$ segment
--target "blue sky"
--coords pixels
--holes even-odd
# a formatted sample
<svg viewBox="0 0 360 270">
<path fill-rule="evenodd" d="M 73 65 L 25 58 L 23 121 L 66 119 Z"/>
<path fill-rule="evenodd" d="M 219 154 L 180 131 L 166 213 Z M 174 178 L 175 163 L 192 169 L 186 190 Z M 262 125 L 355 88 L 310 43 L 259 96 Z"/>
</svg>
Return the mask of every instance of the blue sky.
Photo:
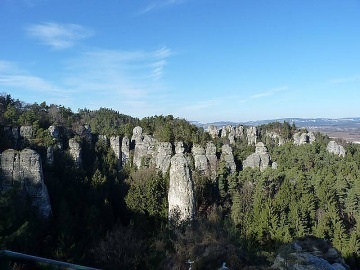
<svg viewBox="0 0 360 270">
<path fill-rule="evenodd" d="M 135 0 L 61 0 L 0 0 L 0 92 L 10 94 L 21 101 L 63 105 L 71 108 L 75 113 L 80 108 L 97 109 L 101 107 L 111 108 L 135 117 L 172 114 L 176 117 L 203 122 L 222 121 L 243 121 L 295 117 L 325 117 L 334 118 L 359 116 L 360 87 L 360 0 L 354 0 L 190 0 Z"/>
</svg>

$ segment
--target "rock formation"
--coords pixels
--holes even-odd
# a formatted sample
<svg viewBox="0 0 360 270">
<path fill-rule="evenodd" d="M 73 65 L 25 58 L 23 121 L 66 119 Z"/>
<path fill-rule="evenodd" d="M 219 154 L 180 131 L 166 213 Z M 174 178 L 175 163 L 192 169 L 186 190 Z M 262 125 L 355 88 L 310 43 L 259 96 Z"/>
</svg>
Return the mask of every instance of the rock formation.
<svg viewBox="0 0 360 270">
<path fill-rule="evenodd" d="M 110 139 L 110 146 L 114 153 L 116 157 L 117 161 L 117 166 L 119 170 L 122 166 L 122 158 L 121 153 L 122 155 L 121 146 L 121 138 L 118 136 L 111 136 Z"/>
<path fill-rule="evenodd" d="M 53 126 L 53 125 L 49 127 L 48 130 L 50 134 L 51 137 L 55 139 L 59 139 L 59 136 L 60 132 L 58 127 L 57 126 Z"/>
<path fill-rule="evenodd" d="M 52 166 L 54 162 L 54 148 L 53 146 L 49 146 L 48 148 L 47 146 L 46 160 L 46 164 Z"/>
<path fill-rule="evenodd" d="M 33 206 L 36 207 L 39 213 L 43 217 L 48 217 L 51 213 L 51 207 L 47 189 L 44 183 L 42 167 L 40 155 L 36 151 L 29 149 L 25 149 L 20 152 L 12 149 L 8 149 L 1 154 L 1 162 L 0 166 L 1 170 L 0 176 L 0 191 L 5 191 L 12 187 L 16 186 L 20 187 L 18 196 L 23 197 L 30 196 Z"/>
<path fill-rule="evenodd" d="M 236 170 L 236 165 L 234 159 L 233 153 L 232 152 L 232 148 L 230 147 L 231 146 L 226 144 L 222 146 L 222 151 L 220 159 L 225 162 L 226 166 L 229 168 L 230 172 L 230 173 L 234 173 Z"/>
<path fill-rule="evenodd" d="M 32 126 L 21 126 L 20 129 L 20 137 L 25 139 L 29 140 L 33 138 L 33 130 Z"/>
<path fill-rule="evenodd" d="M 195 169 L 202 173 L 204 175 L 208 175 L 210 174 L 210 170 L 208 160 L 205 153 L 205 149 L 202 146 L 198 145 L 194 145 L 192 148 L 192 152 L 194 160 L 195 165 Z"/>
<path fill-rule="evenodd" d="M 315 137 L 314 133 L 310 132 L 308 133 L 304 133 L 296 132 L 293 137 L 294 143 L 294 144 L 299 146 L 300 145 L 308 143 L 312 144 L 311 143 L 315 142 Z"/>
<path fill-rule="evenodd" d="M 283 145 L 285 142 L 284 138 L 282 136 L 277 133 L 273 131 L 266 131 L 266 132 L 265 136 L 276 142 L 277 142 L 278 146 Z"/>
<path fill-rule="evenodd" d="M 157 141 L 149 135 L 144 135 L 140 137 L 142 138 L 137 138 L 135 144 L 133 160 L 133 164 L 138 168 L 142 166 L 146 166 L 148 167 L 152 165 L 155 165 L 154 162 L 156 154 Z"/>
<path fill-rule="evenodd" d="M 130 141 L 128 137 L 126 135 L 124 138 L 123 136 L 121 147 L 121 154 L 122 164 L 123 168 L 128 162 L 130 157 Z"/>
<path fill-rule="evenodd" d="M 255 145 L 257 141 L 257 131 L 256 127 L 250 127 L 246 130 L 247 140 L 249 145 Z"/>
<path fill-rule="evenodd" d="M 205 153 L 207 159 L 209 164 L 210 176 L 212 180 L 215 180 L 217 175 L 218 160 L 216 154 L 216 147 L 214 143 L 212 142 L 208 142 L 206 146 Z"/>
<path fill-rule="evenodd" d="M 243 161 L 243 166 L 244 168 L 248 167 L 253 168 L 257 168 L 261 171 L 265 170 L 267 168 L 271 165 L 271 159 L 266 147 L 262 142 L 260 142 L 256 144 L 256 146 L 255 153 L 252 154 L 246 158 L 247 159 Z"/>
<path fill-rule="evenodd" d="M 157 146 L 156 158 L 155 162 L 157 170 L 158 169 L 164 174 L 167 172 L 170 166 L 170 162 L 172 154 L 172 146 L 170 142 L 159 142 Z"/>
<path fill-rule="evenodd" d="M 343 146 L 338 144 L 334 141 L 330 141 L 327 146 L 327 151 L 330 153 L 332 153 L 339 156 L 345 157 L 346 152 Z"/>
<path fill-rule="evenodd" d="M 207 129 L 207 131 L 214 140 L 215 138 L 219 137 L 219 132 L 218 128 L 214 125 L 209 125 Z"/>
<path fill-rule="evenodd" d="M 195 203 L 194 188 L 190 170 L 188 161 L 184 154 L 184 147 L 182 143 L 178 141 L 175 148 L 177 153 L 171 158 L 170 173 L 170 181 L 168 194 L 169 212 L 169 219 L 174 221 L 179 222 L 187 220 L 193 220 L 195 213 Z"/>
<path fill-rule="evenodd" d="M 312 236 L 308 236 L 297 240 L 283 247 L 277 256 L 272 267 L 272 268 L 281 270 L 285 269 L 296 270 L 315 270 L 319 269 L 330 270 L 345 270 L 350 269 L 340 254 L 330 243 L 323 239 Z"/>
<path fill-rule="evenodd" d="M 73 138 L 69 139 L 69 150 L 70 154 L 72 157 L 76 167 L 81 167 L 82 163 L 82 159 L 81 155 L 82 149 L 80 143 L 78 142 Z"/>
</svg>

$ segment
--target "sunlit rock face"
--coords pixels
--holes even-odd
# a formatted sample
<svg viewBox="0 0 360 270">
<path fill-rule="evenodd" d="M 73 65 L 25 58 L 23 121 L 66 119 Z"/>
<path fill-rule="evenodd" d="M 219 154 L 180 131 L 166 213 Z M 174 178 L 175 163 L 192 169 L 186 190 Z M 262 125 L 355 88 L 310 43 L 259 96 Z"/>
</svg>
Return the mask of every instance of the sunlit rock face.
<svg viewBox="0 0 360 270">
<path fill-rule="evenodd" d="M 218 163 L 218 159 L 216 155 L 216 147 L 214 143 L 213 142 L 209 142 L 206 144 L 205 153 L 205 154 L 209 164 L 210 176 L 213 181 L 216 179 L 217 173 Z"/>
<path fill-rule="evenodd" d="M 219 132 L 218 128 L 214 125 L 209 125 L 207 129 L 207 131 L 214 140 L 215 138 L 219 137 Z"/>
<path fill-rule="evenodd" d="M 247 140 L 249 145 L 255 145 L 257 141 L 257 131 L 256 127 L 250 127 L 246 130 Z"/>
<path fill-rule="evenodd" d="M 23 198 L 27 196 L 31 198 L 32 205 L 36 207 L 39 213 L 43 217 L 48 217 L 51 213 L 51 205 L 47 189 L 44 183 L 42 165 L 40 156 L 36 151 L 29 149 L 25 149 L 20 152 L 12 149 L 8 149 L 1 154 L 1 162 L 0 169 L 1 167 L 0 180 L 0 191 L 5 191 L 15 186 L 19 188 L 18 195 Z"/>
<path fill-rule="evenodd" d="M 157 144 L 156 156 L 155 160 L 157 170 L 158 169 L 164 174 L 167 172 L 170 166 L 170 164 L 172 153 L 172 144 L 169 142 L 161 142 Z"/>
<path fill-rule="evenodd" d="M 80 143 L 78 142 L 73 138 L 69 139 L 69 152 L 71 156 L 72 157 L 76 167 L 81 167 L 82 163 L 82 155 L 81 157 L 82 149 Z"/>
<path fill-rule="evenodd" d="M 329 270 L 346 270 L 350 268 L 345 262 L 341 255 L 330 243 L 323 239 L 312 236 L 308 236 L 297 240 L 278 249 L 281 250 L 277 256 L 272 267 L 273 269 L 286 270 L 284 269 L 297 270 L 316 270 L 320 269 Z"/>
<path fill-rule="evenodd" d="M 170 180 L 168 196 L 169 210 L 169 219 L 178 222 L 189 220 L 193 219 L 195 215 L 195 201 L 193 180 L 192 179 L 188 160 L 185 156 L 184 151 L 184 147 L 182 143 L 178 141 L 175 148 L 177 153 L 171 158 L 170 173 Z"/>
<path fill-rule="evenodd" d="M 194 145 L 192 148 L 192 153 L 194 160 L 195 165 L 195 169 L 202 173 L 204 175 L 208 175 L 210 174 L 210 170 L 208 160 L 205 153 L 205 149 L 202 146 L 198 145 Z"/>
<path fill-rule="evenodd" d="M 304 133 L 298 132 L 293 135 L 293 143 L 298 146 L 301 145 L 309 143 L 311 144 L 312 143 L 316 141 L 314 133 L 310 132 L 308 133 Z"/>
<path fill-rule="evenodd" d="M 230 173 L 234 173 L 236 170 L 236 166 L 233 154 L 232 149 L 229 144 L 226 144 L 222 146 L 222 151 L 220 159 L 225 162 L 226 167 L 229 168 L 230 172 Z"/>
<path fill-rule="evenodd" d="M 340 145 L 334 141 L 330 141 L 327 146 L 327 151 L 330 153 L 332 153 L 339 156 L 345 157 L 346 153 L 346 152 L 343 146 L 341 145 Z"/>
<path fill-rule="evenodd" d="M 130 139 L 126 136 L 122 138 L 121 151 L 121 162 L 123 168 L 129 161 L 130 157 Z"/>
<path fill-rule="evenodd" d="M 20 129 L 20 137 L 26 139 L 30 140 L 31 139 L 33 138 L 33 130 L 32 126 L 21 126 Z"/>
<path fill-rule="evenodd" d="M 111 136 L 110 139 L 110 146 L 114 153 L 117 160 L 117 167 L 119 170 L 122 166 L 122 155 L 121 146 L 122 142 L 120 136 Z"/>
<path fill-rule="evenodd" d="M 252 154 L 246 158 L 247 159 L 243 161 L 243 166 L 244 168 L 248 167 L 256 169 L 256 168 L 261 170 L 259 171 L 263 171 L 271 165 L 271 158 L 265 145 L 261 142 L 260 142 L 256 144 L 256 146 L 255 153 Z M 273 167 L 277 169 L 277 165 Z"/>
</svg>

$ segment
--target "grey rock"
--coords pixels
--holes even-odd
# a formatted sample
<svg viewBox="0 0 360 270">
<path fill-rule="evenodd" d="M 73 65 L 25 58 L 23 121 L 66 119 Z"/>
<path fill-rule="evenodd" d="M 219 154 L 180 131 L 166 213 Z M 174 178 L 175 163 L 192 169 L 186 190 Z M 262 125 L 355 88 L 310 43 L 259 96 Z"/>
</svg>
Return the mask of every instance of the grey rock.
<svg viewBox="0 0 360 270">
<path fill-rule="evenodd" d="M 340 270 L 346 270 L 350 269 L 338 251 L 328 242 L 323 239 L 310 236 L 296 240 L 292 243 L 286 245 L 282 248 L 280 253 L 277 255 L 272 268 L 279 269 L 293 269 L 300 270 L 311 269 Z"/>
<path fill-rule="evenodd" d="M 210 173 L 210 166 L 207 158 L 205 153 L 205 149 L 202 146 L 198 145 L 194 145 L 192 149 L 192 152 L 194 160 L 195 165 L 195 169 L 202 173 L 204 175 L 209 175 Z"/>
<path fill-rule="evenodd" d="M 20 190 L 18 195 L 22 197 L 29 196 L 31 199 L 32 205 L 37 208 L 38 211 L 41 216 L 47 218 L 51 213 L 51 205 L 47 189 L 44 183 L 42 165 L 40 156 L 36 151 L 29 149 L 25 149 L 20 152 L 12 149 L 8 149 L 1 154 L 1 165 L 0 190 L 5 191 L 14 186 L 19 186 Z"/>
<path fill-rule="evenodd" d="M 271 165 L 271 158 L 269 154 L 265 145 L 261 142 L 260 142 L 256 144 L 255 153 L 252 154 L 246 158 L 247 159 L 243 161 L 243 166 L 244 168 L 248 167 L 256 169 L 260 169 L 260 171 L 263 171 Z M 277 167 L 277 163 L 275 166 Z"/>
<path fill-rule="evenodd" d="M 137 138 L 135 140 L 135 146 L 134 151 L 133 164 L 138 168 L 145 166 L 149 167 L 150 166 L 155 165 L 155 157 L 156 153 L 157 141 L 152 136 L 148 135 L 144 135 L 140 137 L 143 139 Z"/>
<path fill-rule="evenodd" d="M 179 222 L 187 220 L 192 220 L 195 215 L 195 204 L 194 187 L 189 166 L 188 160 L 183 153 L 178 152 L 171 158 L 170 173 L 170 181 L 168 194 L 169 212 L 169 219 L 174 221 Z"/>
<path fill-rule="evenodd" d="M 51 137 L 53 137 L 55 139 L 59 139 L 60 132 L 58 127 L 53 125 L 51 125 L 48 129 L 49 132 Z"/>
<path fill-rule="evenodd" d="M 48 146 L 50 147 L 47 147 L 46 164 L 47 164 L 51 166 L 54 164 L 54 147 L 52 146 Z"/>
<path fill-rule="evenodd" d="M 222 151 L 220 159 L 225 162 L 226 165 L 229 169 L 231 174 L 232 173 L 236 172 L 236 165 L 235 163 L 233 154 L 232 149 L 229 144 L 224 144 L 222 147 Z"/>
<path fill-rule="evenodd" d="M 156 162 L 155 160 L 156 166 L 157 170 L 158 169 L 164 174 L 167 172 L 170 166 L 170 162 L 172 154 L 172 146 L 170 142 L 161 142 L 157 144 Z"/>
<path fill-rule="evenodd" d="M 78 142 L 73 138 L 72 138 L 70 139 L 69 140 L 69 150 L 71 157 L 72 157 L 76 167 L 81 167 L 82 163 L 82 158 L 81 153 L 82 155 L 82 149 L 80 143 Z"/>
<path fill-rule="evenodd" d="M 33 130 L 32 126 L 21 126 L 20 129 L 20 137 L 23 138 L 28 139 L 28 140 L 33 138 Z"/>
<path fill-rule="evenodd" d="M 122 166 L 122 158 L 121 143 L 122 145 L 121 138 L 118 136 L 111 136 L 110 139 L 110 146 L 114 153 L 117 160 L 117 167 L 119 170 Z"/>
<path fill-rule="evenodd" d="M 214 180 L 216 179 L 217 174 L 218 160 L 216 154 L 216 147 L 214 143 L 212 142 L 208 142 L 206 145 L 205 154 L 209 164 L 210 174 L 211 179 Z"/>
<path fill-rule="evenodd" d="M 330 153 L 340 156 L 345 157 L 346 153 L 346 152 L 343 146 L 338 144 L 334 141 L 330 141 L 327 146 L 327 151 Z"/>
<path fill-rule="evenodd" d="M 246 131 L 248 144 L 251 145 L 255 145 L 257 141 L 257 131 L 256 127 L 249 127 Z"/>
<path fill-rule="evenodd" d="M 131 142 L 135 143 L 135 144 L 139 142 L 142 142 L 143 141 L 142 128 L 140 126 L 136 126 L 133 130 L 133 134 L 131 138 Z"/>
<path fill-rule="evenodd" d="M 314 133 L 310 132 L 308 133 L 304 133 L 298 132 L 293 135 L 293 140 L 295 145 L 301 145 L 309 143 L 311 144 L 312 143 L 316 141 Z"/>
<path fill-rule="evenodd" d="M 271 131 L 266 131 L 265 137 L 266 136 L 275 142 L 277 142 L 278 146 L 280 146 L 284 144 L 285 142 L 284 138 L 279 134 L 277 132 Z"/>
<path fill-rule="evenodd" d="M 126 135 L 124 138 L 123 136 L 121 147 L 121 157 L 122 167 L 123 167 L 129 162 L 130 154 L 130 141 L 128 137 Z"/>
<path fill-rule="evenodd" d="M 207 129 L 207 131 L 214 140 L 216 138 L 219 137 L 219 133 L 220 135 L 218 128 L 214 125 L 209 125 Z"/>
<path fill-rule="evenodd" d="M 98 141 L 102 142 L 106 144 L 108 144 L 108 139 L 107 135 L 98 135 Z"/>
<path fill-rule="evenodd" d="M 236 127 L 235 132 L 235 138 L 238 138 L 236 139 L 244 137 L 244 128 L 241 124 L 240 126 Z"/>
<path fill-rule="evenodd" d="M 185 152 L 185 148 L 183 142 L 176 142 L 175 145 L 175 153 L 178 154 L 183 153 Z"/>
</svg>

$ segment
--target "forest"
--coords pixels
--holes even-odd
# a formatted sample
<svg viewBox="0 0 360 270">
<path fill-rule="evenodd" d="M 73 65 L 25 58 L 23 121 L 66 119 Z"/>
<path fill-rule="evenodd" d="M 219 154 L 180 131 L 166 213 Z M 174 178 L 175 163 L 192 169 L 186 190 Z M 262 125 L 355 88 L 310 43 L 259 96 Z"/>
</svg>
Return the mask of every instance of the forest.
<svg viewBox="0 0 360 270">
<path fill-rule="evenodd" d="M 83 161 L 81 168 L 76 167 L 67 151 L 56 150 L 53 167 L 43 163 L 44 180 L 50 196 L 52 215 L 45 220 L 38 216 L 29 203 L 17 199 L 16 188 L 0 193 L 0 248 L 53 259 L 104 269 L 189 269 L 188 259 L 195 261 L 191 269 L 218 269 L 224 261 L 230 269 L 269 269 L 280 247 L 296 239 L 310 235 L 329 240 L 342 255 L 351 269 L 360 269 L 360 145 L 339 141 L 346 150 L 345 158 L 329 153 L 326 148 L 330 138 L 320 133 L 315 133 L 316 141 L 310 144 L 294 145 L 292 137 L 300 129 L 286 122 L 258 126 L 258 141 L 262 141 L 267 147 L 272 159 L 278 164 L 277 169 L 268 168 L 263 171 L 242 166 L 243 162 L 256 148 L 243 140 L 237 140 L 232 146 L 237 169 L 232 174 L 224 164 L 220 163 L 215 180 L 194 171 L 193 176 L 197 214 L 194 220 L 177 224 L 169 222 L 167 195 L 169 184 L 169 173 L 163 174 L 151 166 L 138 168 L 129 163 L 119 170 L 116 158 L 109 145 L 101 140 L 94 140 L 90 145 L 81 134 L 83 126 L 89 126 L 94 137 L 99 135 L 131 137 L 134 126 L 141 126 L 144 132 L 163 142 L 183 142 L 188 150 L 195 144 L 204 145 L 209 141 L 213 141 L 220 156 L 221 146 L 229 143 L 227 138 L 212 138 L 204 129 L 171 115 L 152 116 L 139 119 L 108 108 L 96 110 L 81 109 L 76 112 L 61 105 L 41 103 L 28 104 L 7 94 L 0 94 L 0 153 L 11 147 L 3 128 L 11 126 L 33 126 L 33 139 L 25 141 L 21 147 L 36 150 L 45 161 L 47 147 L 55 145 L 48 131 L 49 126 L 59 126 L 62 130 L 64 146 L 69 137 L 74 137 L 82 145 Z M 282 145 L 266 136 L 267 131 L 277 132 L 285 140 Z"/>
</svg>

